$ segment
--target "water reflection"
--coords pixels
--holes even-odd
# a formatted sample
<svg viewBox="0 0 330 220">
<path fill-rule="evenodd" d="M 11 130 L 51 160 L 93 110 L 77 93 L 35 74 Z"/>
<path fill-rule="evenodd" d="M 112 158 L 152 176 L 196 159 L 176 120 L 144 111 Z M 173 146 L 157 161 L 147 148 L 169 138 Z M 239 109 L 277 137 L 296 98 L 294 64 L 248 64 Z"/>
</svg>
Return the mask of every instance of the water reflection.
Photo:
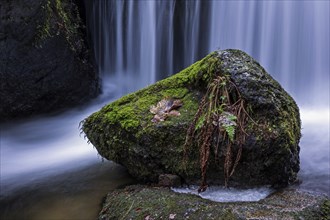
<svg viewBox="0 0 330 220">
<path fill-rule="evenodd" d="M 5 182 L 20 175 L 21 183 L 25 175 L 30 176 L 41 176 L 47 172 L 51 174 L 79 167 L 83 164 L 96 163 L 96 152 L 92 147 L 88 145 L 84 139 L 79 136 L 79 131 L 78 126 L 79 120 L 83 120 L 84 113 L 77 114 L 77 112 L 70 112 L 64 115 L 53 117 L 39 118 L 35 118 L 27 121 L 23 121 L 10 124 L 1 124 L 1 183 Z"/>
<path fill-rule="evenodd" d="M 84 166 L 74 171 L 65 172 L 61 174 L 53 175 L 43 178 L 34 181 L 24 187 L 17 189 L 9 195 L 2 195 L 0 202 L 0 219 L 4 219 L 8 220 L 15 219 L 31 219 L 35 220 L 54 219 L 96 219 L 102 203 L 102 198 L 110 191 L 123 185 L 134 182 L 124 168 L 111 162 L 100 163 Z M 19 181 L 18 177 L 15 181 Z"/>
</svg>

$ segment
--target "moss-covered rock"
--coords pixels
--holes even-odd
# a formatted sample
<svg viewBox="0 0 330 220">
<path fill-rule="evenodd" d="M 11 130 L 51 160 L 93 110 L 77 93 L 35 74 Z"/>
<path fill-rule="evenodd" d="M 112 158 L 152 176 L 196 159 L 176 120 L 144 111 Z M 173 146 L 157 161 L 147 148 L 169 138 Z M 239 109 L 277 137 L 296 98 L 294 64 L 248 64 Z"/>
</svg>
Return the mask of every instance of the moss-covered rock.
<svg viewBox="0 0 330 220">
<path fill-rule="evenodd" d="M 300 123 L 299 111 L 295 102 L 269 74 L 252 58 L 244 52 L 237 50 L 225 50 L 212 53 L 179 73 L 141 90 L 123 97 L 116 101 L 104 107 L 84 120 L 82 129 L 91 143 L 95 146 L 101 156 L 125 166 L 133 176 L 141 180 L 157 182 L 159 174 L 174 174 L 180 176 L 186 183 L 195 183 L 199 181 L 201 174 L 200 169 L 199 150 L 196 143 L 189 147 L 188 161 L 183 162 L 184 146 L 187 130 L 195 115 L 201 99 L 205 93 L 207 86 L 215 76 L 221 74 L 230 76 L 230 80 L 235 83 L 247 105 L 246 109 L 250 117 L 245 127 L 247 135 L 243 150 L 241 159 L 229 183 L 231 185 L 247 186 L 269 184 L 276 186 L 283 186 L 295 181 L 299 170 L 299 155 Z M 170 117 L 162 122 L 157 123 L 151 122 L 154 115 L 149 112 L 150 107 L 166 97 L 182 100 L 183 105 L 179 110 L 181 115 L 177 117 Z M 218 156 L 218 165 L 211 159 L 208 167 L 207 176 L 209 183 L 224 183 L 223 167 L 225 146 L 221 146 Z M 237 151 L 238 147 L 234 142 L 233 149 Z M 210 158 L 215 158 L 212 151 Z"/>
<path fill-rule="evenodd" d="M 0 13 L 1 24 L 0 35 L 0 81 L 1 85 L 0 96 L 1 101 L 0 112 L 0 121 L 8 119 L 33 115 L 52 111 L 82 103 L 95 96 L 99 93 L 99 81 L 94 60 L 86 42 L 86 29 L 80 19 L 79 11 L 74 1 L 50 0 L 22 0 L 10 1 L 6 0 L 1 2 Z"/>
<path fill-rule="evenodd" d="M 170 189 L 138 186 L 130 186 L 123 189 L 114 191 L 108 194 L 99 215 L 99 220 L 122 219 L 193 219 L 222 219 L 226 220 L 247 219 L 311 219 L 309 220 L 329 219 L 329 211 L 324 213 L 324 204 L 329 204 L 329 199 L 320 195 L 315 195 L 302 191 L 290 189 L 282 190 L 273 194 L 266 198 L 257 202 L 241 202 L 219 203 L 203 199 L 195 195 L 173 193 Z"/>
</svg>

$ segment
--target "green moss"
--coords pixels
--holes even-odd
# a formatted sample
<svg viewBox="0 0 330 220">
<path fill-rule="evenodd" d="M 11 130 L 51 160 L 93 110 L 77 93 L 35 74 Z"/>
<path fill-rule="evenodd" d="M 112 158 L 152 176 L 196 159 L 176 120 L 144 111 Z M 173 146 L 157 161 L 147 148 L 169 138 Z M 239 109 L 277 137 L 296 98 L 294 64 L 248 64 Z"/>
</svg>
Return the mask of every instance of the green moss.
<svg viewBox="0 0 330 220">
<path fill-rule="evenodd" d="M 132 128 L 136 128 L 140 123 L 139 124 L 139 119 L 134 110 L 134 109 L 129 106 L 125 106 L 121 107 L 117 106 L 114 106 L 113 109 L 105 114 L 105 117 L 109 118 L 109 122 L 115 124 L 115 123 L 119 123 L 124 129 L 128 130 Z"/>
<path fill-rule="evenodd" d="M 35 41 L 35 45 L 38 47 L 42 47 L 46 40 L 62 34 L 64 35 L 69 45 L 71 50 L 75 52 L 81 48 L 78 47 L 82 47 L 81 36 L 79 36 L 79 29 L 82 25 L 82 21 L 81 21 L 77 7 L 72 2 L 68 2 L 60 0 L 51 1 L 49 0 L 45 0 L 41 6 L 42 19 L 39 23 L 37 27 L 37 33 Z"/>
<path fill-rule="evenodd" d="M 166 97 L 171 98 L 180 99 L 183 101 L 183 105 L 180 109 L 181 116 L 177 117 L 172 117 L 162 124 L 167 124 L 173 122 L 184 121 L 187 117 L 186 113 L 198 108 L 198 97 L 197 97 L 190 93 L 189 86 L 192 83 L 204 83 L 204 80 L 200 81 L 200 76 L 205 76 L 204 73 L 209 71 L 209 62 L 214 62 L 214 59 L 207 60 L 212 56 L 216 55 L 213 53 L 190 67 L 173 76 L 158 82 L 146 88 L 125 96 L 114 102 L 104 107 L 100 112 L 105 115 L 109 124 L 119 124 L 126 130 L 138 130 L 140 127 L 155 126 L 151 121 L 153 115 L 149 112 L 150 106 L 155 105 L 161 100 Z M 91 119 L 97 116 L 95 114 Z"/>
<path fill-rule="evenodd" d="M 55 0 L 55 5 L 58 15 L 62 18 L 63 24 L 65 27 L 69 27 L 70 22 L 69 18 L 67 14 L 64 10 L 62 3 L 62 1 L 60 0 Z"/>
<path fill-rule="evenodd" d="M 324 220 L 329 220 L 330 218 L 330 200 L 328 199 L 326 199 L 321 206 L 321 219 Z"/>
<path fill-rule="evenodd" d="M 41 6 L 43 14 L 44 14 L 44 20 L 41 25 L 40 23 L 37 27 L 37 33 L 38 31 L 37 38 L 37 45 L 40 47 L 41 42 L 45 41 L 48 38 L 53 36 L 51 32 L 51 18 L 52 14 L 51 3 L 50 1 L 46 1 L 44 5 Z"/>
<path fill-rule="evenodd" d="M 80 44 L 82 42 L 74 42 L 76 41 L 76 37 L 75 36 L 79 34 L 78 30 L 82 24 L 77 7 L 73 8 L 72 9 L 73 13 L 69 14 L 65 11 L 69 10 L 64 7 L 69 7 L 65 5 L 62 0 L 55 0 L 55 5 L 57 14 L 61 21 L 59 28 L 61 28 L 64 33 L 66 37 L 66 39 L 69 44 L 72 51 L 76 51 L 76 46 Z"/>
<path fill-rule="evenodd" d="M 217 71 L 216 70 L 220 65 L 220 60 L 216 58 L 218 55 L 215 51 L 201 60 L 193 64 L 179 73 L 174 75 L 173 76 L 163 80 L 159 84 L 157 83 L 154 85 L 157 87 L 170 88 L 185 87 L 193 85 L 205 89 L 209 81 L 212 77 Z"/>
</svg>

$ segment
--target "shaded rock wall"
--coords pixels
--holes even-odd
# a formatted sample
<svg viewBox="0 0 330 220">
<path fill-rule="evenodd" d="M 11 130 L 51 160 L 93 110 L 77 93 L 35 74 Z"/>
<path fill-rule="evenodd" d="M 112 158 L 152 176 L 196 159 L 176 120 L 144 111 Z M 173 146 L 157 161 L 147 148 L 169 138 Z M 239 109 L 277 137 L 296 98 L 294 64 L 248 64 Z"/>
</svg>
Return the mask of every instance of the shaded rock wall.
<svg viewBox="0 0 330 220">
<path fill-rule="evenodd" d="M 49 0 L 34 1 L 30 0 L 22 0 L 12 1 L 6 0 L 1 2 L 0 55 L 0 75 L 1 89 L 0 93 L 1 103 L 0 111 L 1 121 L 7 119 L 21 117 L 48 112 L 82 103 L 99 93 L 99 80 L 95 65 L 85 39 L 85 28 L 79 16 L 78 8 L 73 1 Z"/>
</svg>

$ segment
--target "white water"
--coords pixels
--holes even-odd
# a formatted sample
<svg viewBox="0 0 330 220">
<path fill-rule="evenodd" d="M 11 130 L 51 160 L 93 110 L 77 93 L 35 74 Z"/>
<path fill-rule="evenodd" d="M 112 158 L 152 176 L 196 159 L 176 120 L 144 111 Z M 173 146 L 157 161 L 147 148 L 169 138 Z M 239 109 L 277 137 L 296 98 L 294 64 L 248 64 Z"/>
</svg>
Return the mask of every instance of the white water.
<svg viewBox="0 0 330 220">
<path fill-rule="evenodd" d="M 210 52 L 219 49 L 235 48 L 243 50 L 258 60 L 261 64 L 297 101 L 301 107 L 316 107 L 329 108 L 329 61 L 330 57 L 329 46 L 329 25 L 329 1 L 289 1 L 151 1 L 114 1 L 100 0 L 94 2 L 94 10 L 89 12 L 89 27 L 94 44 L 94 48 L 101 72 L 125 78 L 138 79 L 135 88 L 142 87 L 177 72 L 203 57 Z"/>
<path fill-rule="evenodd" d="M 56 174 L 88 165 L 97 161 L 96 152 L 91 145 L 88 145 L 84 139 L 79 136 L 78 123 L 87 114 L 79 111 L 75 111 L 62 115 L 35 119 L 2 126 L 1 139 L 1 179 L 2 189 L 1 194 L 6 193 L 9 189 L 13 189 L 48 175 L 52 175 Z M 20 181 L 16 181 L 18 177 Z"/>
<path fill-rule="evenodd" d="M 206 191 L 199 193 L 198 194 L 198 190 L 199 186 L 188 186 L 190 187 L 174 188 L 171 189 L 175 192 L 198 195 L 202 198 L 217 202 L 255 202 L 265 198 L 269 195 L 275 191 L 269 187 L 261 187 L 248 189 L 244 189 L 226 188 L 218 186 L 219 187 L 213 186 L 209 187 Z"/>
<path fill-rule="evenodd" d="M 212 24 L 209 50 L 213 50 L 218 47 L 222 49 L 227 48 L 238 48 L 244 50 L 258 60 L 261 64 L 297 101 L 300 106 L 305 107 L 318 107 L 329 108 L 329 61 L 330 57 L 329 20 L 329 1 L 306 1 L 303 0 L 299 1 L 212 1 Z"/>
<path fill-rule="evenodd" d="M 84 134 L 80 135 L 79 123 L 90 114 L 98 110 L 104 105 L 120 97 L 124 94 L 113 84 L 108 83 L 104 88 L 104 92 L 98 98 L 87 105 L 66 112 L 53 115 L 35 117 L 27 120 L 16 121 L 12 123 L 1 124 L 0 153 L 1 169 L 0 167 L 1 179 L 1 196 L 6 195 L 11 192 L 48 176 L 52 176 L 90 166 L 101 162 L 101 158 L 97 154 L 96 149 L 84 139 Z"/>
<path fill-rule="evenodd" d="M 36 220 L 53 219 L 96 219 L 99 211 L 102 198 L 110 191 L 124 184 L 133 183 L 132 179 L 124 168 L 108 161 L 104 161 L 98 156 L 95 148 L 80 135 L 79 122 L 92 113 L 98 110 L 105 104 L 119 98 L 123 94 L 116 84 L 108 84 L 103 86 L 104 90 L 103 94 L 88 104 L 68 111 L 51 115 L 45 115 L 25 120 L 12 122 L 0 125 L 0 159 L 1 163 L 0 172 L 0 219 L 32 219 Z"/>
<path fill-rule="evenodd" d="M 330 125 L 329 121 L 330 119 L 330 115 L 329 108 L 308 109 L 301 109 L 302 129 L 302 137 L 300 143 L 301 150 L 300 153 L 301 167 L 300 165 L 299 179 L 303 181 L 300 186 L 303 189 L 321 192 L 325 193 L 330 197 Z"/>
<path fill-rule="evenodd" d="M 1 155 L 1 195 L 7 195 L 19 189 L 44 181 L 44 186 L 57 175 L 78 170 L 85 169 L 100 162 L 95 149 L 79 136 L 78 124 L 84 117 L 97 110 L 105 103 L 110 102 L 124 94 L 134 91 L 178 71 L 216 49 L 236 48 L 244 50 L 258 60 L 273 77 L 277 79 L 296 100 L 301 109 L 303 126 L 301 144 L 301 166 L 300 177 L 302 181 L 301 188 L 329 194 L 329 165 L 330 161 L 329 148 L 329 1 L 109 1 L 101 0 L 93 2 L 87 14 L 96 57 L 103 79 L 103 95 L 87 106 L 52 116 L 42 116 L 28 120 L 1 125 L 0 151 Z M 76 182 L 68 188 L 75 187 Z"/>
</svg>

